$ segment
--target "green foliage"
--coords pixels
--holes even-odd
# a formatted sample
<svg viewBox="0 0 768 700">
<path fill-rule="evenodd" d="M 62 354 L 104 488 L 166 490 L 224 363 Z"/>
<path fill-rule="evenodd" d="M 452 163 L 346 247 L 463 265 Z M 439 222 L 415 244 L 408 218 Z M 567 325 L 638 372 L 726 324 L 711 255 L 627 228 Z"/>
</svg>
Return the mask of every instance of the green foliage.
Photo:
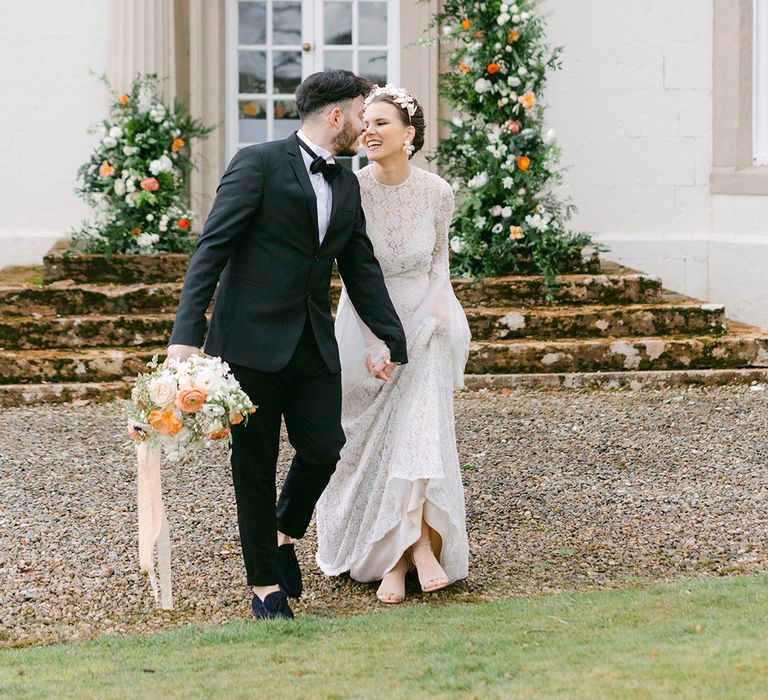
<svg viewBox="0 0 768 700">
<path fill-rule="evenodd" d="M 93 222 L 85 222 L 72 234 L 72 249 L 90 253 L 128 253 L 189 252 L 194 246 L 192 223 L 197 216 L 188 208 L 187 179 L 193 167 L 189 148 L 190 140 L 207 136 L 213 129 L 190 116 L 185 106 L 177 101 L 171 110 L 162 102 L 157 75 L 138 75 L 128 94 L 120 95 L 112 91 L 105 78 L 112 97 L 109 116 L 92 130 L 101 137 L 90 158 L 78 171 L 79 186 L 76 191 L 96 213 Z"/>
<path fill-rule="evenodd" d="M 440 76 L 439 91 L 457 116 L 443 123 L 450 129 L 450 136 L 441 140 L 435 155 L 442 171 L 455 187 L 458 203 L 453 224 L 452 265 L 456 274 L 471 276 L 497 276 L 517 272 L 521 260 L 530 260 L 551 284 L 562 261 L 591 242 L 588 234 L 567 232 L 565 225 L 573 210 L 572 204 L 557 197 L 552 188 L 562 180 L 558 165 L 560 153 L 552 130 L 545 129 L 542 96 L 548 72 L 559 67 L 559 49 L 551 49 L 546 42 L 543 19 L 535 13 L 538 0 L 519 0 L 508 4 L 495 0 L 480 3 L 469 0 L 446 0 L 442 11 L 435 15 L 433 24 L 442 27 L 441 43 L 445 45 L 448 70 Z"/>
</svg>

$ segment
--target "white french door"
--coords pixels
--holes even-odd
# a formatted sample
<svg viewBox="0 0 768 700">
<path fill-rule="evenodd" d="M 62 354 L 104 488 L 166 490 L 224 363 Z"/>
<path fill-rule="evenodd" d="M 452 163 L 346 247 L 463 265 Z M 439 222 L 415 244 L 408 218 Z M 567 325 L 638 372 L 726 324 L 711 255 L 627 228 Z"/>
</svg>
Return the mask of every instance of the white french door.
<svg viewBox="0 0 768 700">
<path fill-rule="evenodd" d="M 399 80 L 399 0 L 227 0 L 226 47 L 227 149 L 230 157 L 244 145 L 285 138 L 300 126 L 294 96 L 295 90 L 303 79 L 314 72 L 331 68 L 342 68 L 351 70 L 381 85 Z M 359 156 L 346 162 L 351 168 L 360 166 Z"/>
</svg>

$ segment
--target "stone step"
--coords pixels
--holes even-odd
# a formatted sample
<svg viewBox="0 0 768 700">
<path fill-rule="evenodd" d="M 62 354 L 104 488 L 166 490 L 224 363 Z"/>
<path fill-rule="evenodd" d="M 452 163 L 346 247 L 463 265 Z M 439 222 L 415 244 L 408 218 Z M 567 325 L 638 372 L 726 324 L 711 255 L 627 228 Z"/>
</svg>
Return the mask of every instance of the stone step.
<svg viewBox="0 0 768 700">
<path fill-rule="evenodd" d="M 726 329 L 725 311 L 723 306 L 702 304 L 697 301 L 608 307 L 602 306 L 586 306 L 561 308 L 543 307 L 511 309 L 507 308 L 465 308 L 473 336 L 477 340 L 510 340 L 518 338 L 587 338 L 639 336 L 690 335 L 707 333 L 722 334 Z"/>
<path fill-rule="evenodd" d="M 0 318 L 0 350 L 29 350 L 49 348 L 60 349 L 157 346 L 167 343 L 172 331 L 175 315 L 171 314 L 62 317 L 30 317 Z"/>
<path fill-rule="evenodd" d="M 173 282 L 123 285 L 87 284 L 80 285 L 65 281 L 43 286 L 0 286 L 0 315 L 11 316 L 72 316 L 83 315 L 174 312 L 176 308 L 181 289 L 181 282 Z M 561 305 L 628 304 L 650 303 L 662 300 L 661 280 L 653 276 L 631 273 L 627 274 L 567 275 L 560 278 L 561 283 L 553 290 L 554 302 Z M 545 286 L 542 277 L 520 276 L 481 280 L 453 279 L 453 285 L 457 296 L 464 307 L 533 307 L 547 303 Z M 334 279 L 331 289 L 331 300 L 334 305 L 338 299 L 341 283 Z"/>
<path fill-rule="evenodd" d="M 730 322 L 728 333 L 723 336 L 620 338 L 545 341 L 527 340 L 489 341 L 473 341 L 466 371 L 471 374 L 501 373 L 505 374 L 556 373 L 639 370 L 714 369 L 768 367 L 768 332 L 758 328 Z"/>
<path fill-rule="evenodd" d="M 506 340 L 531 337 L 540 339 L 555 338 L 675 335 L 689 335 L 707 332 L 718 334 L 725 332 L 724 307 L 692 303 L 616 307 L 585 307 L 514 309 L 466 309 L 473 335 L 476 340 Z M 0 349 L 29 350 L 46 348 L 133 347 L 164 344 L 170 336 L 175 318 L 173 313 L 159 314 L 123 314 L 117 315 L 0 317 Z"/>
<path fill-rule="evenodd" d="M 122 285 L 78 285 L 59 283 L 43 287 L 26 286 L 22 287 L 16 286 L 0 287 L 0 316 L 70 316 L 94 314 L 116 314 L 172 312 L 176 309 L 181 289 L 181 283 Z"/>
<path fill-rule="evenodd" d="M 610 390 L 623 389 L 634 390 L 656 388 L 670 388 L 694 386 L 713 386 L 751 384 L 755 391 L 768 391 L 768 369 L 748 369 L 667 370 L 594 372 L 531 374 L 485 374 L 465 375 L 465 389 L 470 391 L 487 390 L 504 392 L 510 390 L 553 390 L 568 389 L 581 390 L 604 389 Z"/>
<path fill-rule="evenodd" d="M 133 384 L 132 380 L 97 383 L 64 383 L 50 384 L 46 383 L 36 384 L 20 384 L 0 385 L 0 407 L 25 406 L 43 404 L 74 403 L 98 403 L 129 398 Z"/>
<path fill-rule="evenodd" d="M 469 374 L 516 374 L 648 370 L 768 368 L 768 333 L 753 327 L 732 323 L 728 333 L 724 336 L 620 338 L 547 341 L 525 340 L 497 341 L 473 341 L 467 368 Z M 109 382 L 136 375 L 154 354 L 163 355 L 165 344 L 154 347 L 64 350 L 25 350 L 0 352 L 0 384 L 91 382 Z"/>
</svg>

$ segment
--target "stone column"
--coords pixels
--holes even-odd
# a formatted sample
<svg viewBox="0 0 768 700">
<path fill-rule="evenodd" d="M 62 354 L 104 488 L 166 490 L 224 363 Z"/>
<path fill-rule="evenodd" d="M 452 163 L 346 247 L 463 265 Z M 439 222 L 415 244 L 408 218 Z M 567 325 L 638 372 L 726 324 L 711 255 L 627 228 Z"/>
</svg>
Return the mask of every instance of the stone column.
<svg viewBox="0 0 768 700">
<path fill-rule="evenodd" d="M 138 73 L 156 73 L 161 79 L 165 98 L 171 102 L 176 96 L 175 14 L 173 0 L 109 0 L 108 13 L 108 51 L 107 74 L 114 88 L 119 91 L 125 92 Z"/>
</svg>

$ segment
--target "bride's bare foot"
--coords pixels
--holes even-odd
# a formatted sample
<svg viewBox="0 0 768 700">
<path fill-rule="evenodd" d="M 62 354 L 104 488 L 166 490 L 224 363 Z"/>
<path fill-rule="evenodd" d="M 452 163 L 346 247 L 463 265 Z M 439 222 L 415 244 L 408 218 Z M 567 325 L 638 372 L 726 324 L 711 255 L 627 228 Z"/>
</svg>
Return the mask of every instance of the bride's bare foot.
<svg viewBox="0 0 768 700">
<path fill-rule="evenodd" d="M 397 563 L 383 578 L 376 594 L 379 601 L 388 604 L 395 604 L 403 602 L 405 598 L 405 577 L 408 567 L 405 557 L 401 557 Z"/>
<path fill-rule="evenodd" d="M 420 584 L 423 592 L 432 592 L 445 588 L 449 583 L 446 573 L 437 560 L 434 554 L 431 543 L 429 539 L 417 541 L 411 548 L 411 557 L 416 568 Z"/>
</svg>

